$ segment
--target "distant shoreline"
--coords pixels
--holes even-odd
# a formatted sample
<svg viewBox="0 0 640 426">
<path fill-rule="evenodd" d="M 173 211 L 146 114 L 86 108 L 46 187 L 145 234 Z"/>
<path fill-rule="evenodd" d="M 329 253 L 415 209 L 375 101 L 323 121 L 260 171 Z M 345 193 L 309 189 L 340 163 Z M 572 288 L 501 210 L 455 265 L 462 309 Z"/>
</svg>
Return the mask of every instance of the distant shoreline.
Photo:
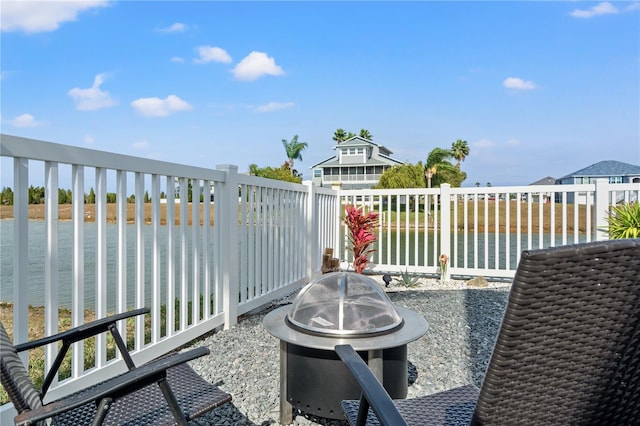
<svg viewBox="0 0 640 426">
<path fill-rule="evenodd" d="M 30 220 L 45 220 L 45 204 L 32 204 L 28 206 Z M 516 215 L 512 214 L 510 218 L 510 229 L 506 230 L 504 225 L 505 217 L 505 208 L 501 207 L 499 211 L 501 227 L 498 232 L 516 232 L 517 228 Z M 72 221 L 72 204 L 60 204 L 57 217 L 61 221 Z M 116 203 L 107 203 L 106 208 L 106 222 L 110 224 L 116 224 Z M 95 204 L 84 204 L 84 222 L 95 222 Z M 562 232 L 562 205 L 556 205 L 555 228 L 556 233 Z M 0 210 L 0 219 L 13 219 L 13 206 L 1 205 Z M 127 203 L 127 223 L 135 224 L 135 204 Z M 545 204 L 543 232 L 550 232 L 549 222 L 550 218 L 549 204 Z M 166 203 L 160 203 L 160 225 L 166 225 Z M 145 203 L 145 224 L 151 224 L 151 203 Z M 484 212 L 479 212 L 477 232 L 484 232 Z M 537 231 L 539 227 L 539 214 L 533 214 L 531 218 L 531 228 Z M 473 209 L 469 209 L 467 220 L 468 229 L 474 229 Z M 584 206 L 581 206 L 580 214 L 580 232 L 584 232 L 585 215 Z M 176 203 L 174 225 L 180 225 L 180 205 Z M 520 224 L 521 232 L 527 233 L 529 225 L 525 216 Z M 567 213 L 567 224 L 571 228 L 574 221 L 572 209 Z M 192 204 L 188 203 L 188 225 L 192 225 Z M 494 205 L 490 204 L 488 218 L 494 218 Z M 487 232 L 495 232 L 495 227 L 490 219 Z M 212 204 L 210 214 L 210 225 L 213 225 L 214 208 Z M 200 205 L 200 224 L 203 225 L 203 206 Z M 459 218 L 458 231 L 463 230 L 462 218 Z M 404 221 L 401 221 L 400 231 L 405 228 Z M 424 226 L 418 225 L 418 231 L 424 231 Z M 381 229 L 387 229 L 383 224 Z M 432 229 L 431 223 L 428 229 Z M 414 219 L 410 219 L 412 224 Z"/>
<path fill-rule="evenodd" d="M 30 204 L 28 207 L 29 220 L 45 220 L 45 204 Z M 72 221 L 72 204 L 60 204 L 58 211 L 58 220 L 63 221 Z M 116 203 L 108 203 L 106 206 L 106 223 L 115 224 L 117 219 L 116 208 Z M 84 222 L 95 222 L 95 204 L 84 204 Z M 13 219 L 13 206 L 3 206 L 0 206 L 0 219 Z M 127 212 L 127 223 L 135 223 L 135 204 L 129 202 L 126 206 Z M 144 206 L 145 212 L 145 223 L 151 224 L 151 204 L 146 202 Z M 160 206 L 160 225 L 166 225 L 166 204 L 162 203 Z M 180 211 L 179 204 L 176 204 L 174 225 L 180 225 Z M 192 204 L 188 203 L 188 224 L 192 225 Z M 211 205 L 210 220 L 212 226 L 214 207 Z M 203 205 L 200 208 L 200 224 L 202 224 L 203 210 Z"/>
</svg>

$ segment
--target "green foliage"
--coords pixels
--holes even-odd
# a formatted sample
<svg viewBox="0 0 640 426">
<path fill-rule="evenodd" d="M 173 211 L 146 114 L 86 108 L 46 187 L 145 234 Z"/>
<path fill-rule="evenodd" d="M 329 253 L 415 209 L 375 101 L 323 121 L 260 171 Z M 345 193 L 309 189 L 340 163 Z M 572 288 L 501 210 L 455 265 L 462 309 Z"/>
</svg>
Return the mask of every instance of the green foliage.
<svg viewBox="0 0 640 426">
<path fill-rule="evenodd" d="M 421 162 L 415 165 L 411 164 L 396 165 L 384 171 L 378 183 L 374 188 L 379 189 L 413 188 L 425 188 L 425 183 L 424 170 Z"/>
<path fill-rule="evenodd" d="M 362 138 L 369 140 L 373 140 L 373 135 L 366 129 L 361 129 L 359 133 L 359 136 Z"/>
<path fill-rule="evenodd" d="M 412 288 L 410 287 L 415 287 L 420 284 L 419 283 L 419 277 L 409 274 L 408 270 L 403 271 L 405 272 L 401 272 L 401 277 L 396 279 L 396 280 L 401 286 Z"/>
<path fill-rule="evenodd" d="M 441 148 L 435 148 L 429 153 L 425 167 L 425 175 L 431 174 L 431 185 L 428 187 L 438 187 L 444 183 L 448 183 L 453 187 L 460 187 L 462 183 L 466 178 L 466 173 L 463 172 L 448 160 L 453 159 L 453 151 Z"/>
<path fill-rule="evenodd" d="M 93 188 L 91 188 L 88 195 L 86 196 L 85 197 L 85 203 L 90 204 L 95 204 L 96 200 L 95 193 Z"/>
<path fill-rule="evenodd" d="M 44 203 L 45 195 L 45 188 L 43 187 L 38 187 L 30 186 L 28 190 L 29 199 L 28 203 L 31 204 L 42 204 Z"/>
<path fill-rule="evenodd" d="M 63 189 L 59 188 L 58 191 L 58 203 L 61 204 L 66 204 L 72 202 L 69 200 L 67 200 L 67 192 Z"/>
<path fill-rule="evenodd" d="M 345 130 L 341 128 L 338 128 L 334 133 L 333 137 L 332 139 L 338 143 L 340 143 L 346 140 L 347 138 L 347 134 Z"/>
<path fill-rule="evenodd" d="M 334 133 L 332 139 L 338 143 L 342 143 L 344 141 L 356 136 L 369 140 L 373 140 L 373 135 L 366 129 L 361 129 L 358 135 L 349 131 L 348 134 L 343 128 L 338 128 Z"/>
<path fill-rule="evenodd" d="M 288 159 L 289 173 L 292 174 L 293 172 L 294 160 L 298 160 L 302 161 L 302 151 L 307 148 L 308 144 L 305 142 L 298 142 L 298 135 L 294 135 L 290 142 L 283 138 L 282 142 Z"/>
<path fill-rule="evenodd" d="M 439 186 L 443 183 L 449 183 L 453 187 L 460 187 L 466 178 L 467 177 L 466 173 L 460 170 L 454 165 L 446 165 L 448 166 L 441 167 L 435 179 L 435 185 Z"/>
<path fill-rule="evenodd" d="M 5 187 L 4 186 L 2 190 L 0 193 L 0 203 L 3 205 L 13 205 L 14 194 L 11 188 Z"/>
<path fill-rule="evenodd" d="M 460 165 L 463 160 L 469 155 L 470 151 L 467 141 L 459 139 L 452 143 L 451 151 L 453 158 L 455 158 L 457 163 L 456 164 L 457 169 L 460 169 Z"/>
<path fill-rule="evenodd" d="M 640 238 L 640 202 L 636 201 L 631 203 L 625 203 L 612 207 L 607 218 L 608 226 L 606 231 L 611 239 L 617 239 Z"/>
<path fill-rule="evenodd" d="M 33 187 L 32 185 L 29 189 L 29 204 L 40 204 L 44 203 L 45 195 L 45 187 Z M 11 188 L 5 187 L 0 192 L 0 202 L 4 205 L 14 205 L 14 194 Z M 72 191 L 69 189 L 58 188 L 58 204 L 72 204 L 73 199 L 72 196 Z M 89 193 L 84 197 L 87 204 L 94 204 L 96 201 L 95 191 L 91 187 Z M 106 195 L 106 203 L 116 203 L 116 193 L 108 193 Z"/>
<path fill-rule="evenodd" d="M 293 174 L 287 162 L 280 167 L 276 168 L 269 167 L 261 168 L 254 164 L 251 164 L 249 167 L 251 175 L 272 179 L 279 180 L 296 183 L 302 183 L 302 177 L 294 169 Z"/>
<path fill-rule="evenodd" d="M 114 203 L 118 200 L 117 199 L 116 193 L 111 193 L 107 192 L 106 197 L 106 198 L 107 203 Z"/>
</svg>

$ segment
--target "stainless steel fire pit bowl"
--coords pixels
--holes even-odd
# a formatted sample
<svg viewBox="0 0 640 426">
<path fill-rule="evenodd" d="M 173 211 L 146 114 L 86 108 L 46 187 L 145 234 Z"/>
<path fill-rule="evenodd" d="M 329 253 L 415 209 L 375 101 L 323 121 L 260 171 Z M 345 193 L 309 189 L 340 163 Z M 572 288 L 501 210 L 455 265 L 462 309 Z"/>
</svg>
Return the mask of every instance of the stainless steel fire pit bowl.
<svg viewBox="0 0 640 426">
<path fill-rule="evenodd" d="M 408 383 L 407 344 L 423 336 L 429 328 L 426 320 L 420 315 L 410 310 L 393 305 L 384 291 L 373 278 L 350 272 L 336 272 L 323 275 L 305 286 L 290 305 L 276 309 L 265 316 L 262 324 L 268 332 L 280 340 L 280 424 L 292 424 L 293 409 L 324 418 L 343 419 L 339 401 L 346 399 L 359 399 L 360 389 L 333 350 L 336 344 L 350 344 L 355 348 L 382 382 L 392 398 L 406 398 Z"/>
</svg>

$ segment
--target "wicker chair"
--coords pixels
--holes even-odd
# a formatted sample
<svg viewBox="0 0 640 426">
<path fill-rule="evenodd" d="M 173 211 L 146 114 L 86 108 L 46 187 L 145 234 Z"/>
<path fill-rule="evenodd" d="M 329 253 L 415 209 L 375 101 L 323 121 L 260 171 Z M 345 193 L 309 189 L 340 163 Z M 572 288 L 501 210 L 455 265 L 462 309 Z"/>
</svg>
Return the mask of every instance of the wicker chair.
<svg viewBox="0 0 640 426">
<path fill-rule="evenodd" d="M 46 419 L 52 419 L 54 425 L 77 425 L 98 424 L 117 425 L 183 424 L 231 400 L 231 396 L 203 379 L 188 366 L 186 362 L 207 354 L 209 350 L 203 347 L 180 353 L 175 353 L 159 358 L 139 367 L 135 366 L 116 327 L 116 322 L 131 317 L 150 312 L 146 307 L 91 322 L 62 333 L 14 346 L 1 322 L 0 325 L 0 380 L 18 413 L 14 420 L 17 425 L 44 424 Z M 43 403 L 44 397 L 55 376 L 71 344 L 107 331 L 111 332 L 129 371 L 98 384 L 52 402 Z M 55 342 L 62 342 L 61 348 L 51 369 L 46 375 L 40 392 L 32 383 L 18 353 Z"/>
<path fill-rule="evenodd" d="M 587 243 L 523 252 L 511 289 L 505 313 L 481 388 L 469 385 L 418 398 L 393 401 L 350 345 L 336 345 L 336 351 L 364 390 L 360 401 L 342 401 L 342 407 L 350 424 L 417 425 L 443 424 L 540 425 L 562 424 L 625 425 L 640 425 L 640 239 Z"/>
</svg>

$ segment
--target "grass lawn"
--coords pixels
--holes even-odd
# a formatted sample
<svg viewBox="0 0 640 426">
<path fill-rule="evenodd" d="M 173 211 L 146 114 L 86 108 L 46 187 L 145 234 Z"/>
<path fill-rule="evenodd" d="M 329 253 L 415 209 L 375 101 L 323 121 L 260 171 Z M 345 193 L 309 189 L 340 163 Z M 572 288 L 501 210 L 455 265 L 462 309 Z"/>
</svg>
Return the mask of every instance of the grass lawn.
<svg viewBox="0 0 640 426">
<path fill-rule="evenodd" d="M 38 389 L 42 385 L 44 378 L 44 347 L 29 350 L 28 367 L 30 377 Z M 28 316 L 28 341 L 44 337 L 44 330 L 45 316 L 44 307 L 34 307 L 30 306 Z M 11 339 L 13 337 L 13 305 L 9 303 L 0 303 L 0 319 Z M 89 338 L 84 341 L 85 370 L 95 366 L 95 338 Z M 61 308 L 58 312 L 59 318 L 59 331 L 65 331 L 71 328 L 71 310 Z M 127 319 L 127 334 L 123 337 L 130 351 L 134 348 L 135 317 Z M 59 379 L 61 380 L 70 376 L 71 368 L 71 357 L 68 352 L 59 370 Z M 115 358 L 117 348 L 114 340 L 110 333 L 106 333 L 107 345 L 107 360 Z M 145 314 L 145 343 L 150 342 L 151 324 L 151 314 Z M 166 335 L 166 320 L 164 307 L 161 309 L 161 335 Z M 8 396 L 4 388 L 0 386 L 0 405 L 9 402 Z M 95 313 L 86 309 L 83 321 L 88 322 L 95 319 Z M 179 320 L 179 305 L 176 301 L 176 324 Z M 191 301 L 188 314 L 191 319 Z"/>
</svg>

